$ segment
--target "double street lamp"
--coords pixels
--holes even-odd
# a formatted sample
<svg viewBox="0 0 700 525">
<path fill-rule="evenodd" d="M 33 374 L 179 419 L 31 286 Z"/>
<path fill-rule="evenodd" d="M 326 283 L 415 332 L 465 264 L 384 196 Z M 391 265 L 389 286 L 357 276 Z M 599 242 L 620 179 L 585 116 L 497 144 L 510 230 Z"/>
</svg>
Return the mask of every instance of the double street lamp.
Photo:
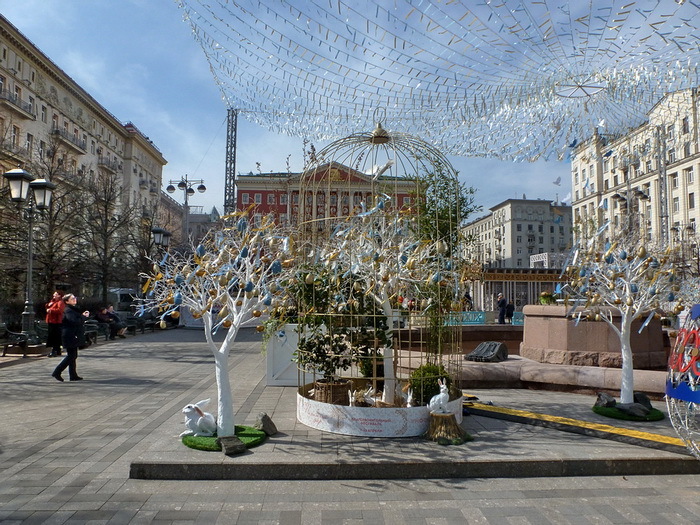
<svg viewBox="0 0 700 525">
<path fill-rule="evenodd" d="M 23 169 L 17 168 L 4 173 L 4 177 L 9 183 L 11 201 L 18 203 L 19 208 L 23 211 L 28 223 L 28 257 L 25 296 L 25 306 L 22 315 L 22 333 L 27 335 L 30 343 L 38 342 L 34 327 L 34 321 L 35 317 L 32 294 L 33 288 L 33 233 L 34 221 L 44 211 L 50 208 L 52 194 L 57 185 L 45 179 L 37 179 Z"/>
<path fill-rule="evenodd" d="M 170 240 L 172 234 L 168 231 L 160 227 L 156 227 L 151 230 L 153 237 L 155 245 L 167 250 Z"/>
<path fill-rule="evenodd" d="M 174 193 L 178 188 L 184 192 L 184 215 L 182 240 L 183 244 L 187 243 L 189 236 L 189 198 L 195 194 L 194 186 L 197 185 L 196 190 L 200 193 L 204 193 L 206 190 L 203 179 L 191 180 L 186 175 L 178 181 L 171 180 L 166 188 L 167 193 Z"/>
</svg>

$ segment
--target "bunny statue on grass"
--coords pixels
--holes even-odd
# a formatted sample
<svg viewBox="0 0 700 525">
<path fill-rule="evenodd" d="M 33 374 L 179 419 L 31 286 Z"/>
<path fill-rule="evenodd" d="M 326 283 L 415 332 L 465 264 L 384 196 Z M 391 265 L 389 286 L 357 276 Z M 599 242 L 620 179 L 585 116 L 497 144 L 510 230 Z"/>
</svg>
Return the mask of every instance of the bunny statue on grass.
<svg viewBox="0 0 700 525">
<path fill-rule="evenodd" d="M 448 387 L 445 379 L 438 379 L 438 384 L 440 388 L 440 393 L 432 397 L 429 402 L 428 407 L 430 412 L 441 413 L 447 413 L 448 411 L 447 407 L 449 400 Z"/>
<path fill-rule="evenodd" d="M 217 428 L 216 421 L 212 414 L 203 411 L 202 408 L 209 404 L 210 399 L 206 399 L 193 404 L 186 405 L 182 410 L 185 415 L 185 425 L 188 429 L 181 433 L 179 437 L 188 436 L 186 435 L 207 437 L 213 436 Z"/>
</svg>

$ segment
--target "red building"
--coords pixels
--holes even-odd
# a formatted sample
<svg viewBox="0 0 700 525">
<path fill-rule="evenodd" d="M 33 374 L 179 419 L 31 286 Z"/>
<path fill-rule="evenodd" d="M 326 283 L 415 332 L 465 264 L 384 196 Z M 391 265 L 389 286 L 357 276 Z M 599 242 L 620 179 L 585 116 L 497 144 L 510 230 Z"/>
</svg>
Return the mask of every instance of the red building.
<svg viewBox="0 0 700 525">
<path fill-rule="evenodd" d="M 281 225 L 297 225 L 301 223 L 318 224 L 318 230 L 323 229 L 327 223 L 359 213 L 376 205 L 378 197 L 386 196 L 390 199 L 385 204 L 389 209 L 393 207 L 403 209 L 407 208 L 412 204 L 415 193 L 415 181 L 404 178 L 380 175 L 376 177 L 337 163 L 328 163 L 301 173 L 276 173 L 239 175 L 236 182 L 237 190 L 237 211 L 250 209 L 249 214 L 253 223 L 257 225 L 264 216 L 272 214 Z"/>
</svg>

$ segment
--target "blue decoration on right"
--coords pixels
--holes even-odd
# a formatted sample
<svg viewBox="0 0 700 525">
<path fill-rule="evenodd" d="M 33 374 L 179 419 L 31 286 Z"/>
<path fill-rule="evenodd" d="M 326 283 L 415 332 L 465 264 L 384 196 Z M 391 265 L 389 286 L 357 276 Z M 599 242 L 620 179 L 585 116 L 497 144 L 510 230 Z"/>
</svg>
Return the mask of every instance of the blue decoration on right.
<svg viewBox="0 0 700 525">
<path fill-rule="evenodd" d="M 696 458 L 700 459 L 700 309 L 700 305 L 696 304 L 692 306 L 681 329 L 678 334 L 668 362 L 668 373 L 666 385 L 666 401 L 670 419 L 679 437 L 683 440 L 690 451 Z"/>
</svg>

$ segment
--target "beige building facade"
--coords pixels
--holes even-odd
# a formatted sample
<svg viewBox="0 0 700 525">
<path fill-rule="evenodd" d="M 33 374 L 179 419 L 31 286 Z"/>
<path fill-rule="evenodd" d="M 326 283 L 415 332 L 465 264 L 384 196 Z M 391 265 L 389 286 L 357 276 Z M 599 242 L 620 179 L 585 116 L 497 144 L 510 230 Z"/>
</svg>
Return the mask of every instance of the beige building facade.
<svg viewBox="0 0 700 525">
<path fill-rule="evenodd" d="M 466 255 L 466 259 L 477 261 L 485 268 L 505 268 L 524 269 L 532 267 L 544 268 L 554 266 L 571 247 L 572 231 L 571 224 L 571 206 L 540 199 L 508 199 L 491 208 L 489 214 L 464 225 L 463 232 L 469 241 Z M 545 254 L 549 255 L 545 257 L 532 257 Z"/>
<path fill-rule="evenodd" d="M 52 173 L 60 179 L 53 182 L 69 182 L 79 175 L 94 175 L 99 172 L 118 175 L 129 205 L 140 207 L 145 215 L 152 214 L 160 202 L 162 170 L 167 162 L 155 144 L 132 123 L 122 123 L 26 38 L 6 19 L 0 15 L 0 168 L 3 172 L 20 166 L 36 176 L 47 176 L 39 171 L 50 155 L 58 155 L 57 163 L 61 169 Z"/>
<path fill-rule="evenodd" d="M 578 145 L 573 151 L 571 167 L 572 185 L 572 203 L 576 235 L 584 238 L 608 223 L 602 235 L 609 238 L 627 231 L 638 233 L 650 242 L 669 243 L 682 243 L 697 252 L 696 226 L 700 218 L 700 187 L 698 180 L 700 165 L 698 130 L 699 90 L 695 88 L 669 94 L 656 104 L 647 115 L 647 121 L 624 136 L 612 136 L 604 134 L 604 128 L 599 128 L 592 137 Z"/>
</svg>

